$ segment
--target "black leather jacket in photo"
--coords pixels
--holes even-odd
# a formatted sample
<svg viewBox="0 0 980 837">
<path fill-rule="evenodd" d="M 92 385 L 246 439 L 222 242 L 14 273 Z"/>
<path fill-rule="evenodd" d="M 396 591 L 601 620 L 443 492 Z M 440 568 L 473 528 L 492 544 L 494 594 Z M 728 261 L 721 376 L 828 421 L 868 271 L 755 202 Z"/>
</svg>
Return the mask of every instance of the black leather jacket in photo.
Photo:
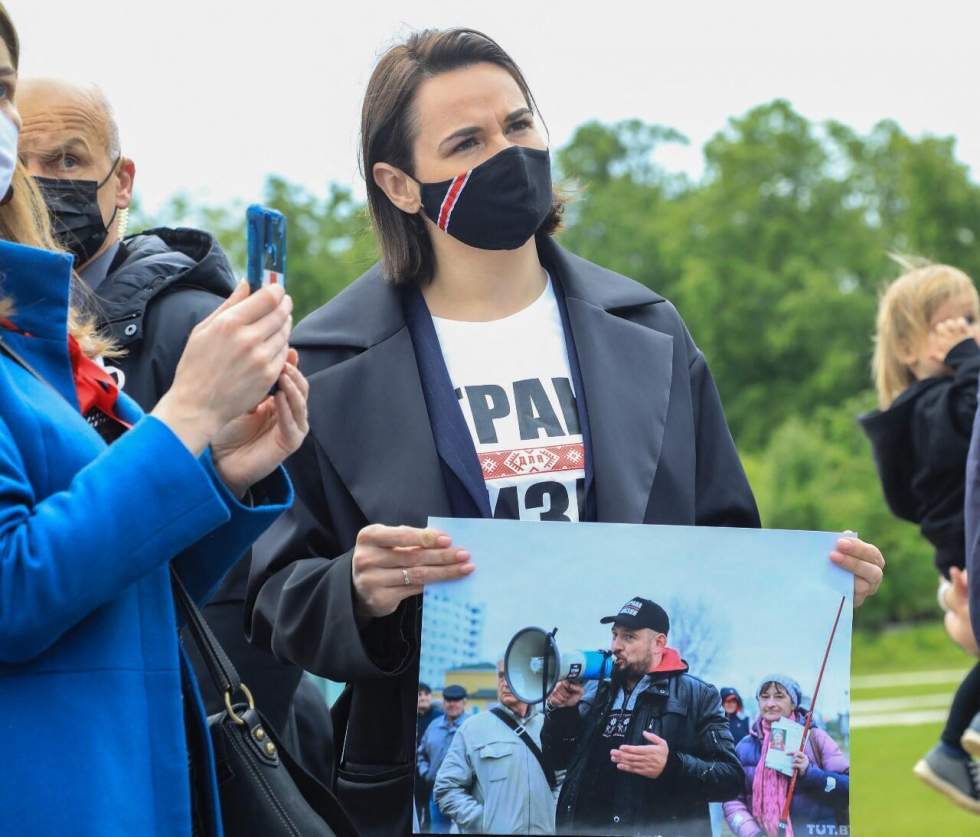
<svg viewBox="0 0 980 837">
<path fill-rule="evenodd" d="M 634 745 L 648 745 L 642 731 L 649 731 L 667 740 L 670 752 L 665 770 L 657 780 L 625 772 L 617 774 L 608 813 L 599 818 L 589 809 L 583 789 L 595 780 L 596 765 L 589 762 L 618 690 L 608 681 L 588 684 L 582 701 L 576 706 L 550 711 L 541 734 L 544 753 L 555 769 L 567 769 L 558 802 L 557 825 L 558 833 L 601 834 L 711 835 L 708 801 L 723 801 L 736 797 L 743 788 L 744 775 L 716 687 L 686 673 L 686 665 L 684 670 L 647 675 L 635 688 L 640 690 L 624 743 Z"/>
</svg>

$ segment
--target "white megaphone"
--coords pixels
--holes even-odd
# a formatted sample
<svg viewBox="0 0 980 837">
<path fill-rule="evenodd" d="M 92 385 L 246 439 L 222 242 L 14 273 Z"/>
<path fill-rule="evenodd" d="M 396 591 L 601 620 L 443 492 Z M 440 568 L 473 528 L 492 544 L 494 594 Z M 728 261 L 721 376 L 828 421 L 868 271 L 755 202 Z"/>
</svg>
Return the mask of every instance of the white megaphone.
<svg viewBox="0 0 980 837">
<path fill-rule="evenodd" d="M 611 677 L 613 670 L 613 660 L 610 652 L 574 650 L 562 655 L 554 638 L 557 628 L 550 633 L 536 627 L 527 627 L 518 631 L 509 642 L 504 657 L 504 674 L 510 690 L 522 703 L 535 704 L 544 701 L 560 680 L 599 680 Z"/>
</svg>

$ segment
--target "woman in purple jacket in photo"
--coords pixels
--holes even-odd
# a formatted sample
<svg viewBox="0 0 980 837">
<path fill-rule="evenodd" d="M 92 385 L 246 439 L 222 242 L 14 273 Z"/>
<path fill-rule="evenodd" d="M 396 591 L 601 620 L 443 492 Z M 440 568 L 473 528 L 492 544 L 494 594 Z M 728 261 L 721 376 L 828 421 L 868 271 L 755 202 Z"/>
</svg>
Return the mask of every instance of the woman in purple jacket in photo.
<svg viewBox="0 0 980 837">
<path fill-rule="evenodd" d="M 801 724 L 805 724 L 806 712 L 800 708 L 801 691 L 797 681 L 783 675 L 770 675 L 764 678 L 756 693 L 760 710 L 751 725 L 750 733 L 737 744 L 736 751 L 745 773 L 745 790 L 741 796 L 724 804 L 725 817 L 732 832 L 739 837 L 775 837 L 776 833 L 789 836 L 812 833 L 808 826 L 821 826 L 823 834 L 848 834 L 849 760 L 829 734 L 817 727 L 811 727 L 803 751 L 794 754 L 793 762 L 798 774 L 787 831 L 779 832 L 779 824 L 791 778 L 764 765 L 769 745 L 771 725 L 781 718 L 791 718 Z"/>
</svg>

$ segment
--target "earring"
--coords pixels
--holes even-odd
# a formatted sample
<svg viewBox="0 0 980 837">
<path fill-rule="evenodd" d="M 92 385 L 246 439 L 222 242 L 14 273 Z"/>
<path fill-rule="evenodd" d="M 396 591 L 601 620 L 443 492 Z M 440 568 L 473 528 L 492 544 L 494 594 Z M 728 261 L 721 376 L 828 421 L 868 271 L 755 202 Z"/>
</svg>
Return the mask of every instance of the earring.
<svg viewBox="0 0 980 837">
<path fill-rule="evenodd" d="M 129 218 L 129 208 L 128 207 L 118 210 L 117 217 L 117 229 L 118 237 L 121 239 L 125 237 L 127 231 Z"/>
</svg>

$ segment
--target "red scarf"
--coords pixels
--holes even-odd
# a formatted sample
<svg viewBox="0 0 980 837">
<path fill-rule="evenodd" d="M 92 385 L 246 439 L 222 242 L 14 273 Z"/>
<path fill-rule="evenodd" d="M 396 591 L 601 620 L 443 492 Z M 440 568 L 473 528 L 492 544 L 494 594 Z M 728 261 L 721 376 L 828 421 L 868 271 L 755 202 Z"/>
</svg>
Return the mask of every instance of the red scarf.
<svg viewBox="0 0 980 837">
<path fill-rule="evenodd" d="M 131 429 L 131 425 L 118 416 L 115 409 L 119 391 L 114 379 L 97 363 L 85 355 L 75 337 L 68 335 L 68 346 L 73 378 L 81 415 L 89 420 L 94 408 L 98 410 L 123 430 Z M 32 337 L 29 333 L 19 328 L 9 318 L 2 318 L 0 322 L 1 327 L 26 337 Z"/>
<path fill-rule="evenodd" d="M 81 414 L 87 418 L 93 409 L 97 409 L 117 423 L 128 429 L 132 426 L 120 418 L 115 409 L 119 394 L 115 381 L 100 365 L 85 355 L 74 336 L 69 335 L 68 344 L 74 382 Z"/>
</svg>

